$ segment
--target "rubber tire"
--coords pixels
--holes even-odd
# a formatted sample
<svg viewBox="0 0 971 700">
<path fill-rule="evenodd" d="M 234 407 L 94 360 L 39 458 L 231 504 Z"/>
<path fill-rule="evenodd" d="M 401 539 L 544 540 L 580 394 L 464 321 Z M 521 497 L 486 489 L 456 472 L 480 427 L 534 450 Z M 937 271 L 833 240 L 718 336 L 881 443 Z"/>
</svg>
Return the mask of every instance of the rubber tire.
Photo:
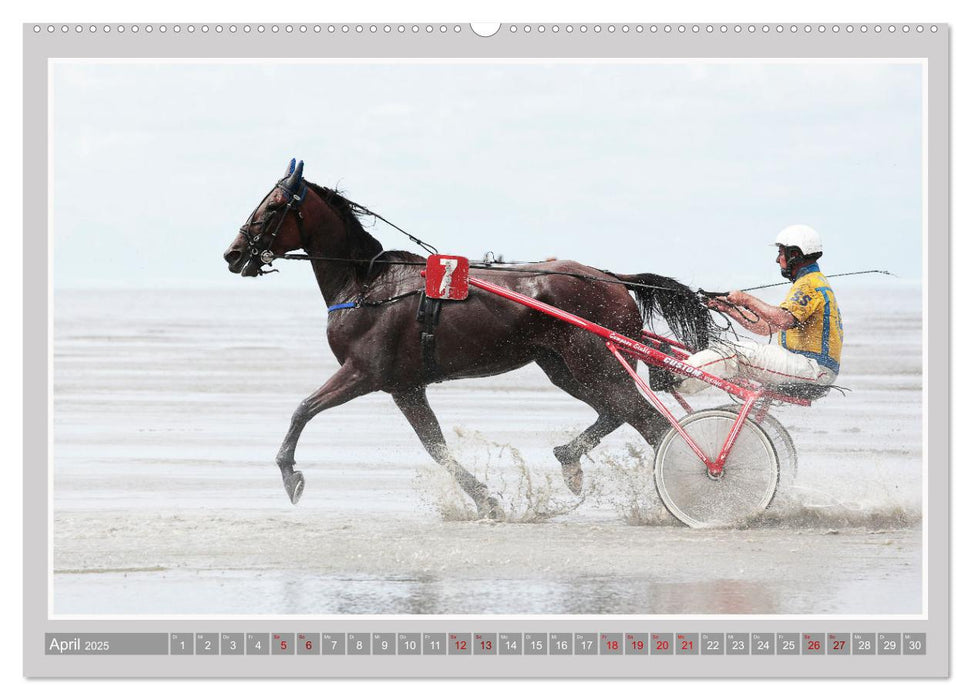
<svg viewBox="0 0 971 700">
<path fill-rule="evenodd" d="M 763 429 L 748 418 L 741 429 L 724 468 L 723 476 L 716 480 L 709 477 L 705 466 L 673 427 L 664 437 L 656 449 L 654 470 L 655 484 L 660 499 L 675 518 L 692 528 L 721 527 L 742 524 L 765 510 L 774 498 L 779 483 L 779 463 L 772 441 Z M 679 424 L 705 450 L 719 451 L 737 416 L 734 412 L 714 409 L 695 412 L 683 418 Z"/>
<path fill-rule="evenodd" d="M 795 444 L 788 430 L 768 412 L 758 424 L 766 433 L 775 447 L 779 463 L 780 473 L 780 482 L 783 487 L 787 486 L 796 480 L 798 473 L 798 458 Z M 713 410 L 721 410 L 730 411 L 736 414 L 742 409 L 740 404 L 734 403 L 720 406 Z M 757 409 L 753 409 L 749 414 L 750 419 Z"/>
</svg>

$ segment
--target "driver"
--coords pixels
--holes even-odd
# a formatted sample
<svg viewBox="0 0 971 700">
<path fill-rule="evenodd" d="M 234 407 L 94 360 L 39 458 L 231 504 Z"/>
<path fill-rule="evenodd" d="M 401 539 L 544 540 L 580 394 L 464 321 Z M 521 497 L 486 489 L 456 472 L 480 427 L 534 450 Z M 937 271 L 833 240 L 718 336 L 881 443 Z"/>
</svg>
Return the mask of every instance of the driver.
<svg viewBox="0 0 971 700">
<path fill-rule="evenodd" d="M 753 333 L 764 336 L 779 332 L 778 344 L 760 344 L 750 341 L 734 343 L 717 342 L 687 359 L 686 363 L 722 378 L 729 379 L 737 376 L 772 385 L 813 385 L 821 387 L 832 385 L 839 372 L 843 335 L 842 320 L 833 290 L 817 263 L 823 252 L 820 235 L 809 225 L 792 225 L 783 229 L 776 238 L 777 260 L 782 276 L 793 283 L 784 301 L 776 307 L 745 292 L 734 290 L 723 296 L 709 300 L 708 306 L 724 313 Z M 686 378 L 676 388 L 680 393 L 693 394 L 711 386 L 698 379 Z"/>
</svg>

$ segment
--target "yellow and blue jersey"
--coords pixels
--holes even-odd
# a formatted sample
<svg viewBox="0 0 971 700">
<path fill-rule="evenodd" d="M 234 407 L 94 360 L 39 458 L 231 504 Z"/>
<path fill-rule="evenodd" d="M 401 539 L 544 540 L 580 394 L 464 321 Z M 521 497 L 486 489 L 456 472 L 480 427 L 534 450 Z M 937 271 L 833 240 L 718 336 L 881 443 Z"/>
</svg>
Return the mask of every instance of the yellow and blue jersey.
<svg viewBox="0 0 971 700">
<path fill-rule="evenodd" d="M 816 263 L 801 268 L 785 300 L 779 305 L 790 312 L 797 322 L 796 326 L 779 334 L 779 344 L 787 350 L 813 358 L 822 366 L 838 373 L 843 340 L 843 326 L 835 295 L 826 278 L 820 271 Z"/>
</svg>

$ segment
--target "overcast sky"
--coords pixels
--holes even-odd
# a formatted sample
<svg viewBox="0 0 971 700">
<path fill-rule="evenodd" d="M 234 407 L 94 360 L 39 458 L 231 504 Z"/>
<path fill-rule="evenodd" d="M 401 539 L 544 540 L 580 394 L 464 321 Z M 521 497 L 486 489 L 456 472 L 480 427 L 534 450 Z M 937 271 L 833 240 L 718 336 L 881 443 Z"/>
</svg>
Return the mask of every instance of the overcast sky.
<svg viewBox="0 0 971 700">
<path fill-rule="evenodd" d="M 202 287 L 259 284 L 314 288 L 307 263 L 278 261 L 282 274 L 254 281 L 230 275 L 221 257 L 239 227 L 294 157 L 304 160 L 307 180 L 334 187 L 445 252 L 477 257 L 490 250 L 509 259 L 569 258 L 622 272 L 657 272 L 710 290 L 780 281 L 769 245 L 780 228 L 795 222 L 819 229 L 825 244 L 824 271 L 834 273 L 881 267 L 911 279 L 921 276 L 921 67 L 914 63 L 535 63 L 531 64 L 55 63 L 52 68 L 52 121 L 54 284 L 57 288 L 101 286 Z M 385 246 L 422 252 L 396 231 L 380 223 L 372 230 Z"/>
</svg>

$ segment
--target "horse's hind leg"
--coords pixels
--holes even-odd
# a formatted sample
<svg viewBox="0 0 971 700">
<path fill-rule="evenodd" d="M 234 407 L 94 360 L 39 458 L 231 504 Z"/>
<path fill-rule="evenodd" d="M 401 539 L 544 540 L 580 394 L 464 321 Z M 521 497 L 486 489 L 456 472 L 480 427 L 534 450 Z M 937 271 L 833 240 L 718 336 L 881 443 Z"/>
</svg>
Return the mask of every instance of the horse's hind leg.
<svg viewBox="0 0 971 700">
<path fill-rule="evenodd" d="M 436 462 L 445 467 L 476 505 L 479 516 L 496 519 L 500 519 L 504 516 L 497 500 L 489 495 L 487 487 L 455 460 L 447 446 L 438 421 L 427 400 L 426 392 L 424 386 L 407 391 L 392 394 L 394 401 L 415 431 L 427 451 Z"/>
<path fill-rule="evenodd" d="M 554 448 L 554 454 L 561 465 L 561 469 L 567 485 L 574 494 L 578 495 L 582 492 L 583 478 L 583 472 L 580 463 L 580 458 L 598 445 L 603 438 L 621 426 L 625 422 L 609 414 L 601 413 L 594 423 L 568 443 Z"/>
<path fill-rule="evenodd" d="M 601 439 L 625 423 L 604 410 L 604 406 L 591 403 L 590 391 L 585 389 L 573 376 L 561 358 L 553 353 L 545 353 L 536 359 L 537 363 L 544 371 L 553 383 L 574 397 L 592 406 L 598 413 L 598 418 L 594 423 L 566 444 L 554 448 L 554 454 L 561 465 L 562 474 L 567 485 L 574 494 L 581 495 L 583 482 L 583 473 L 580 463 L 580 458 L 598 445 Z"/>
<path fill-rule="evenodd" d="M 609 428 L 613 429 L 618 421 L 633 426 L 652 447 L 656 446 L 670 427 L 666 419 L 651 406 L 639 393 L 634 382 L 611 354 L 604 347 L 595 348 L 581 341 L 563 344 L 565 351 L 559 358 L 576 384 L 582 389 L 583 394 L 578 397 L 596 409 L 604 419 L 599 429 L 596 423 L 584 432 L 591 432 L 591 437 Z M 574 441 L 582 439 L 582 434 Z"/>
<path fill-rule="evenodd" d="M 320 388 L 301 402 L 293 414 L 290 427 L 279 450 L 276 461 L 280 469 L 286 491 L 292 503 L 296 504 L 302 494 L 304 482 L 302 472 L 294 471 L 296 446 L 303 429 L 312 418 L 324 410 L 347 402 L 354 398 L 372 392 L 375 388 L 368 375 L 357 370 L 350 362 L 343 366 Z"/>
</svg>

